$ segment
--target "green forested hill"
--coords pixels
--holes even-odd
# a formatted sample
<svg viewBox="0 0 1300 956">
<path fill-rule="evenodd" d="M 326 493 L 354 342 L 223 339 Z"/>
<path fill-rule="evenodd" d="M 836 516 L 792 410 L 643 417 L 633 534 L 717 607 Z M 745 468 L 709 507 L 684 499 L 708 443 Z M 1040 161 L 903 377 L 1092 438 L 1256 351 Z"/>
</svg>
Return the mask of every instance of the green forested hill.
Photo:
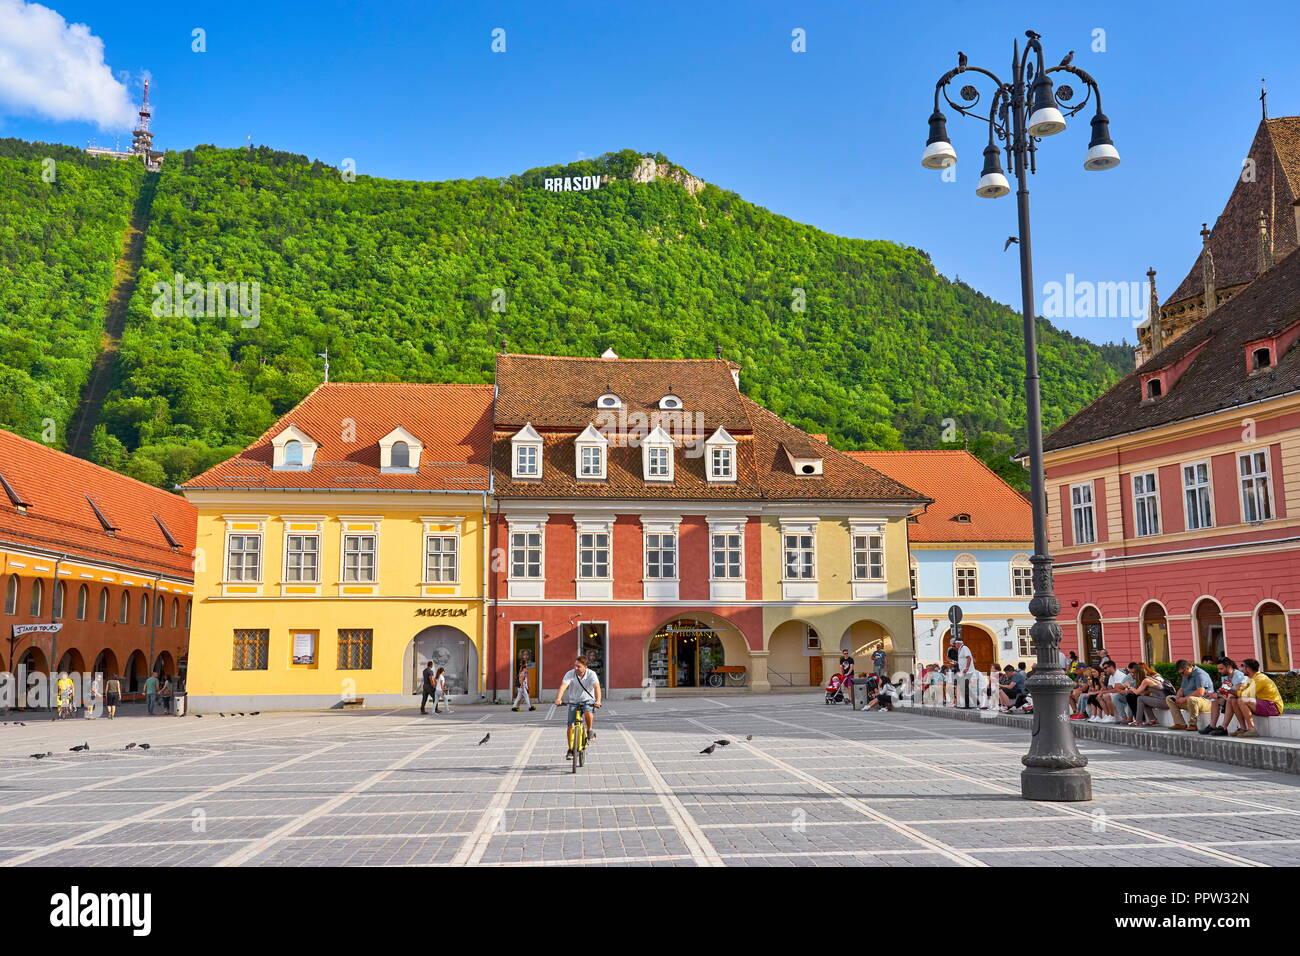
<svg viewBox="0 0 1300 956">
<path fill-rule="evenodd" d="M 1004 457 L 1023 432 L 1020 321 L 1012 311 L 964 285 L 939 277 L 923 252 L 887 242 L 843 239 L 785 219 L 710 184 L 695 195 L 669 181 L 633 184 L 628 177 L 641 156 L 631 151 L 500 180 L 410 182 L 343 176 L 336 169 L 286 153 L 205 148 L 168 154 L 154 200 L 139 281 L 122 342 L 118 380 L 106 403 L 94 453 L 101 461 L 160 484 L 182 479 L 255 436 L 317 383 L 326 348 L 334 380 L 491 381 L 494 354 L 506 338 L 511 351 L 596 355 L 608 347 L 627 357 L 704 357 L 720 345 L 725 356 L 742 364 L 742 389 L 774 411 L 843 447 L 930 447 L 939 443 L 947 418 L 989 458 Z M 1050 428 L 1113 382 L 1129 354 L 1118 347 L 1099 347 L 1043 324 L 1041 343 L 1045 415 Z M 255 324 L 238 316 L 156 315 L 154 282 L 172 282 L 178 272 L 189 282 L 259 282 L 259 314 Z M 542 177 L 591 173 L 614 177 L 597 191 L 554 193 L 541 189 Z M 39 357 L 0 360 L 44 385 L 51 377 Z M 23 434 L 34 433 L 29 413 L 5 408 L 0 417 Z M 111 255 L 84 264 L 98 275 L 111 268 Z M 38 327 L 40 307 L 28 312 L 27 326 Z"/>
<path fill-rule="evenodd" d="M 105 307 L 131 212 L 145 174 L 141 165 L 87 157 L 82 151 L 65 146 L 0 139 L 0 424 L 37 440 L 52 433 L 61 446 L 64 426 L 75 406 L 100 343 Z"/>
</svg>

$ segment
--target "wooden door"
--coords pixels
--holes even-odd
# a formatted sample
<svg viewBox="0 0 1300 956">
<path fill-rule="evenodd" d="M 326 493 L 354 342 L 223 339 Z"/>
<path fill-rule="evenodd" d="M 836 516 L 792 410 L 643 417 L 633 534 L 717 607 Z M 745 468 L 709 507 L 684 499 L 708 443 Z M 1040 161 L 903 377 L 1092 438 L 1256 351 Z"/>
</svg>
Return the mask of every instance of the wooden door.
<svg viewBox="0 0 1300 956">
<path fill-rule="evenodd" d="M 823 682 L 823 664 L 821 656 L 817 655 L 808 658 L 809 662 L 809 686 L 821 686 Z"/>
</svg>

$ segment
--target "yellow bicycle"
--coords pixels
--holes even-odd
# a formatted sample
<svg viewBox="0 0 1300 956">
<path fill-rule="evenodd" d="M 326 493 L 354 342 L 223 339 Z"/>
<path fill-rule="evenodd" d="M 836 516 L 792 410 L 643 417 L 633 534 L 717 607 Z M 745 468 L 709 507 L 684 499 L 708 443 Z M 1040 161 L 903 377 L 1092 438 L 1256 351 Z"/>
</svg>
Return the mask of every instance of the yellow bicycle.
<svg viewBox="0 0 1300 956">
<path fill-rule="evenodd" d="M 585 751 L 587 747 L 588 740 L 583 707 L 576 707 L 574 720 L 569 726 L 569 738 L 572 766 L 572 773 L 576 774 L 579 767 L 585 765 Z"/>
</svg>

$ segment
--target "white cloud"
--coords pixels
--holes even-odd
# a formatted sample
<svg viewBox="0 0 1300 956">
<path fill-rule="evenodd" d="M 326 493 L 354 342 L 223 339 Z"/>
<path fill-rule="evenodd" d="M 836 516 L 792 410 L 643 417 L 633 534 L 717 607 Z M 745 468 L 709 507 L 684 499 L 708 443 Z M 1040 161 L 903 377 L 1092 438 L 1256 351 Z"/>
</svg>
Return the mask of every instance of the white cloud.
<svg viewBox="0 0 1300 956">
<path fill-rule="evenodd" d="M 104 129 L 130 128 L 136 115 L 127 87 L 117 79 L 104 60 L 104 44 L 85 24 L 70 24 L 53 9 L 23 0 L 0 0 L 0 107 L 59 121 L 88 121 Z"/>
</svg>

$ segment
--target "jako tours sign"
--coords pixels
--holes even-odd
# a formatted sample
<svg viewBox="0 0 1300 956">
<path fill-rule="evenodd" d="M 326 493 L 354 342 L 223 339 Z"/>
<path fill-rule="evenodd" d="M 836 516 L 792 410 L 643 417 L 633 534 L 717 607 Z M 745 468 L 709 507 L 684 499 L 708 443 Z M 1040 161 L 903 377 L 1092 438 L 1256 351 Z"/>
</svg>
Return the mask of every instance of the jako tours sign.
<svg viewBox="0 0 1300 956">
<path fill-rule="evenodd" d="M 601 175 L 592 176 L 549 178 L 543 180 L 544 189 L 548 191 L 588 191 L 600 188 L 601 182 Z"/>
</svg>

